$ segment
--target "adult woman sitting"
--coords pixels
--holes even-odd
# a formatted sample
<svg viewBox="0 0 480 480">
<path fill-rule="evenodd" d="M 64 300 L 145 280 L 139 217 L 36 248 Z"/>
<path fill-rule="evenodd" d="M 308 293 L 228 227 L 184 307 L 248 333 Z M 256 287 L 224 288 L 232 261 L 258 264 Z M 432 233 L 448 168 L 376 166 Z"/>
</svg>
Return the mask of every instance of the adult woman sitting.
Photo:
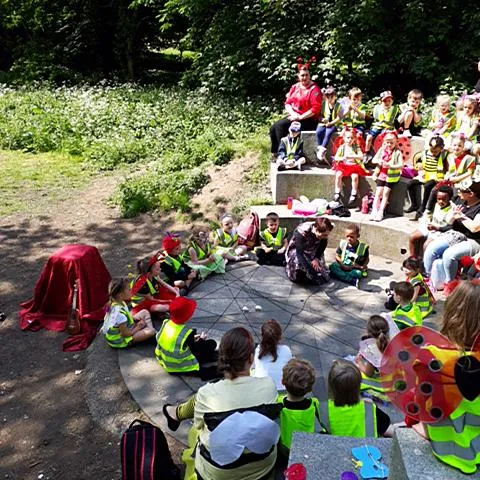
<svg viewBox="0 0 480 480">
<path fill-rule="evenodd" d="M 241 409 L 246 409 L 264 404 L 275 404 L 277 395 L 277 389 L 273 380 L 269 377 L 258 378 L 250 376 L 250 369 L 254 360 L 255 343 L 251 333 L 243 327 L 237 327 L 227 332 L 222 338 L 219 350 L 218 369 L 224 373 L 224 379 L 215 383 L 208 383 L 199 389 L 194 400 L 194 426 L 189 436 L 190 446 L 194 444 L 198 435 L 198 442 L 195 448 L 195 469 L 198 480 L 258 480 L 269 479 L 273 472 L 277 454 L 276 447 L 277 439 L 273 439 L 269 451 L 263 454 L 258 454 L 244 450 L 238 459 L 227 465 L 221 465 L 212 460 L 211 443 L 212 433 L 207 426 L 205 416 L 212 413 L 225 412 Z M 194 478 L 189 475 L 192 466 L 187 463 L 187 473 L 185 478 Z M 182 457 L 188 461 L 188 454 Z"/>
<path fill-rule="evenodd" d="M 471 182 L 467 180 L 459 184 L 459 194 L 460 202 L 455 208 L 452 220 L 452 230 L 441 235 L 440 237 L 429 244 L 425 251 L 424 262 L 427 275 L 430 275 L 433 263 L 435 259 L 442 258 L 445 275 L 446 289 L 448 291 L 448 283 L 455 279 L 458 269 L 458 262 L 464 256 L 473 256 L 480 253 L 480 182 Z"/>
<path fill-rule="evenodd" d="M 330 280 L 329 271 L 325 264 L 324 253 L 328 243 L 328 236 L 333 229 L 333 225 L 328 218 L 319 217 L 313 222 L 305 222 L 296 228 L 290 241 L 286 251 L 286 271 L 288 278 L 294 282 L 303 282 L 317 284 L 327 283 Z"/>
<path fill-rule="evenodd" d="M 287 135 L 291 122 L 297 121 L 301 123 L 302 130 L 316 130 L 318 123 L 322 101 L 322 92 L 318 85 L 311 81 L 309 69 L 310 63 L 316 59 L 314 57 L 309 61 L 302 65 L 301 60 L 299 58 L 298 71 L 298 82 L 291 87 L 286 97 L 285 106 L 288 116 L 274 123 L 270 128 L 271 150 L 272 155 L 277 155 L 281 139 Z"/>
</svg>

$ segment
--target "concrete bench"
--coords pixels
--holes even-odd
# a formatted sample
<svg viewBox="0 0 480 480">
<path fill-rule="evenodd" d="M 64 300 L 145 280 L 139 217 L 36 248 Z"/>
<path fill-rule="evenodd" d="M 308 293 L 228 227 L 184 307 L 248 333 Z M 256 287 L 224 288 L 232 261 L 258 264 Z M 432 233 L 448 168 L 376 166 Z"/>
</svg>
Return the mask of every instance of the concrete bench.
<svg viewBox="0 0 480 480">
<path fill-rule="evenodd" d="M 332 216 L 328 216 L 336 225 L 330 236 L 329 243 L 330 246 L 337 246 L 339 242 L 344 236 L 344 230 L 349 223 L 354 223 L 360 226 L 362 240 L 369 244 L 372 255 L 377 255 L 393 261 L 402 262 L 405 258 L 400 249 L 407 248 L 409 235 L 418 227 L 416 223 L 410 221 L 405 217 L 401 219 L 397 218 L 387 218 L 380 222 L 372 222 L 369 215 L 364 214 L 357 212 L 351 210 L 352 216 L 343 218 Z M 251 211 L 258 214 L 261 222 L 261 228 L 265 228 L 264 219 L 269 212 L 274 212 L 279 215 L 281 226 L 286 227 L 290 235 L 299 224 L 309 220 L 314 220 L 315 217 L 307 217 L 293 214 L 292 211 L 287 209 L 286 205 L 263 205 L 261 206 L 252 206 Z"/>
<path fill-rule="evenodd" d="M 278 171 L 276 165 L 272 162 L 270 170 L 270 179 L 273 203 L 278 204 L 286 204 L 288 197 L 299 198 L 299 196 L 304 195 L 311 199 L 318 198 L 324 198 L 332 201 L 334 193 L 334 180 L 335 172 L 328 168 L 324 168 L 307 166 L 301 171 L 296 170 Z M 392 189 L 389 204 L 387 208 L 387 214 L 398 216 L 403 216 L 404 207 L 407 196 L 407 181 L 402 178 Z M 361 177 L 359 184 L 359 193 L 354 207 L 360 207 L 362 196 L 371 191 L 375 191 L 376 185 L 372 178 L 368 177 Z M 351 182 L 350 178 L 345 178 L 342 196 L 344 203 L 347 203 L 351 190 Z"/>
<path fill-rule="evenodd" d="M 307 161 L 311 163 L 315 163 L 317 159 L 316 158 L 316 147 L 317 147 L 315 131 L 302 131 L 302 138 L 304 142 L 304 150 Z M 411 147 L 412 147 L 411 158 L 417 153 L 422 151 L 425 147 L 424 143 L 425 139 L 423 137 L 415 136 L 410 139 Z M 328 145 L 327 150 L 327 157 L 330 158 L 332 157 L 332 145 L 339 133 L 334 133 Z"/>
<path fill-rule="evenodd" d="M 464 475 L 458 470 L 445 464 L 437 459 L 433 454 L 428 441 L 424 439 L 411 429 L 397 429 L 394 438 L 391 452 L 390 473 L 389 480 L 435 480 L 439 479 L 443 480 L 480 479 L 480 473 L 478 472 L 472 475 Z"/>
<path fill-rule="evenodd" d="M 350 471 L 355 472 L 354 464 L 352 460 L 352 448 L 365 446 L 365 444 L 376 447 L 381 451 L 382 455 L 380 462 L 388 467 L 391 465 L 390 452 L 392 444 L 392 439 L 370 439 L 343 437 L 337 437 L 329 435 L 301 433 L 296 431 L 293 435 L 292 444 L 289 457 L 289 465 L 300 463 L 304 465 L 307 471 L 307 480 L 333 480 L 340 479 L 340 475 L 346 471 Z M 358 470 L 356 475 L 360 478 Z"/>
</svg>

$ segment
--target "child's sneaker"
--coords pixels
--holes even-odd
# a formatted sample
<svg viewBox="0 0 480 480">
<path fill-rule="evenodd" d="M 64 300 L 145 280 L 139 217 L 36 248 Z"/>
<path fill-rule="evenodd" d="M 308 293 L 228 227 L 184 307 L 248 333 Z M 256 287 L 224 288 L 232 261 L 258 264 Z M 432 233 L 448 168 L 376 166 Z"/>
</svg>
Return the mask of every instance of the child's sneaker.
<svg viewBox="0 0 480 480">
<path fill-rule="evenodd" d="M 319 161 L 323 161 L 326 153 L 326 148 L 322 146 L 318 146 L 317 149 L 316 154 L 317 158 Z"/>
<path fill-rule="evenodd" d="M 340 200 L 340 195 L 339 193 L 335 193 L 333 197 L 333 199 L 336 203 L 337 202 Z"/>
<path fill-rule="evenodd" d="M 357 194 L 352 194 L 349 199 L 348 204 L 348 206 L 350 206 L 354 204 L 357 199 Z"/>
<path fill-rule="evenodd" d="M 374 220 L 374 221 L 379 222 L 381 222 L 383 220 L 384 216 L 383 211 L 379 210 L 376 214 Z"/>
<path fill-rule="evenodd" d="M 235 260 L 236 262 L 240 261 L 249 260 L 249 256 L 246 254 L 244 255 L 239 255 L 235 256 Z"/>
</svg>

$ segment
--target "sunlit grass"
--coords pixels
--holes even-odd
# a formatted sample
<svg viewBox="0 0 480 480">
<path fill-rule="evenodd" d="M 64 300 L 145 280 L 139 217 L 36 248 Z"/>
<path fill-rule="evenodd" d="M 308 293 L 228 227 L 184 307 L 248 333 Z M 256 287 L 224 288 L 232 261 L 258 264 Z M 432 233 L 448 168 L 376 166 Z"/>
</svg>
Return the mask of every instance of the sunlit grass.
<svg viewBox="0 0 480 480">
<path fill-rule="evenodd" d="M 0 150 L 0 216 L 19 212 L 36 211 L 47 202 L 65 198 L 76 188 L 83 186 L 88 182 L 90 174 L 82 168 L 82 161 L 81 157 L 57 153 L 47 153 L 35 154 Z"/>
</svg>

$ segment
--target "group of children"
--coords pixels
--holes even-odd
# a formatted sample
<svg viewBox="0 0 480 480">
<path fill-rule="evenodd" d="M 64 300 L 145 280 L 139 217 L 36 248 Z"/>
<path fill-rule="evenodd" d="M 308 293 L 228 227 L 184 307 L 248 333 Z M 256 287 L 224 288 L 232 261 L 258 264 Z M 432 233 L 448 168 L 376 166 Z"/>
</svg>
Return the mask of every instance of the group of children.
<svg viewBox="0 0 480 480">
<path fill-rule="evenodd" d="M 416 89 L 410 91 L 405 104 L 395 105 L 391 91 L 380 93 L 380 100 L 370 115 L 362 101 L 363 94 L 359 88 L 352 88 L 343 106 L 337 100 L 335 89 L 329 87 L 324 91 L 320 120 L 317 130 L 317 158 L 325 161 L 328 144 L 334 132 L 342 126 L 340 133 L 341 140 L 335 154 L 333 168 L 335 172 L 334 201 L 340 201 L 344 178 L 351 177 L 351 193 L 345 205 L 352 206 L 357 204 L 359 180 L 363 176 L 372 176 L 377 185 L 371 211 L 371 220 L 382 221 L 390 198 L 392 189 L 402 176 L 410 179 L 408 189 L 410 205 L 406 212 L 416 212 L 415 220 L 420 219 L 426 212 L 431 216 L 434 209 L 438 183 L 445 180 L 455 185 L 473 174 L 479 163 L 477 159 L 480 153 L 479 100 L 476 96 L 468 95 L 459 100 L 455 109 L 448 95 L 439 95 L 427 126 L 423 129 L 422 102 L 423 96 L 421 91 Z M 291 168 L 301 168 L 305 161 L 300 123 L 294 121 L 290 127 L 289 135 L 282 140 L 277 161 L 279 170 Z M 425 137 L 426 149 L 415 155 L 410 166 L 399 147 L 402 138 L 420 134 Z M 375 140 L 381 134 L 381 144 L 376 146 L 376 153 L 372 152 Z M 367 131 L 367 123 L 371 119 L 371 127 Z"/>
</svg>

